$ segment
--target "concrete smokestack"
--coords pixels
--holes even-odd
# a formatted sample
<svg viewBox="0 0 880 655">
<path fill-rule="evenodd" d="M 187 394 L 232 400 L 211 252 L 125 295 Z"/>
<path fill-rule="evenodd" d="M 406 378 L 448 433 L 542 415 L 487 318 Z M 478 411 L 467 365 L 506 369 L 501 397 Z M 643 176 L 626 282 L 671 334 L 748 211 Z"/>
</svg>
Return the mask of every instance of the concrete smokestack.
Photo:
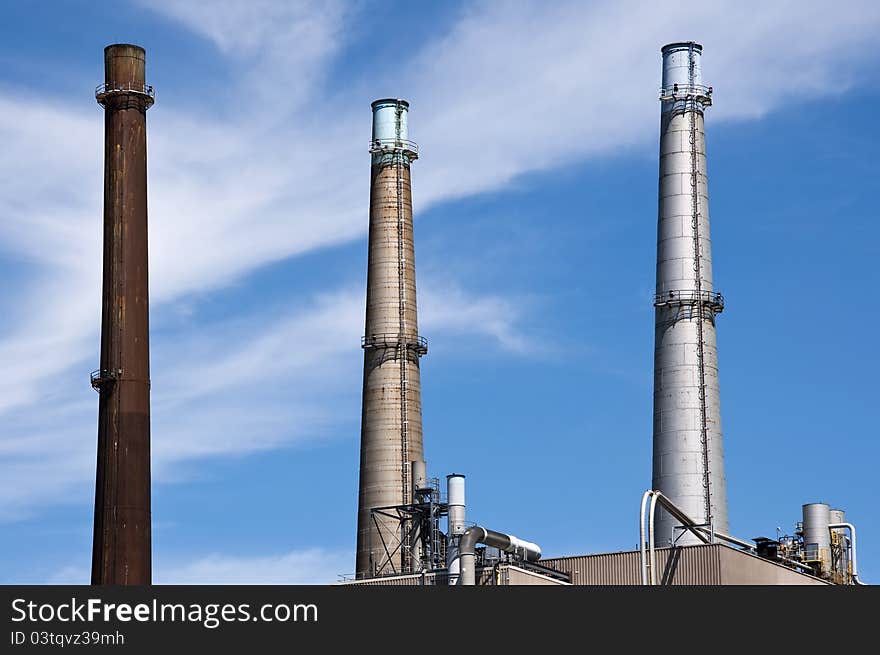
<svg viewBox="0 0 880 655">
<path fill-rule="evenodd" d="M 105 108 L 105 165 L 102 321 L 100 369 L 92 374 L 92 384 L 100 393 L 92 577 L 92 585 L 142 585 L 151 583 L 150 402 L 147 224 L 146 111 L 153 103 L 153 91 L 145 82 L 145 51 L 139 46 L 119 44 L 105 48 L 105 82 L 96 91 L 97 102 Z"/>
<path fill-rule="evenodd" d="M 407 118 L 409 105 L 405 100 L 383 99 L 372 103 L 373 115 L 368 267 L 364 356 L 361 449 L 356 572 L 359 578 L 392 568 L 386 560 L 384 544 L 405 543 L 399 551 L 400 562 L 393 562 L 393 569 L 405 570 L 407 563 L 407 536 L 399 523 L 389 518 L 371 517 L 371 509 L 411 503 L 411 476 L 412 461 L 423 460 L 419 358 L 427 352 L 426 342 L 418 333 L 410 173 L 410 164 L 418 155 L 416 146 L 408 138 Z"/>
<path fill-rule="evenodd" d="M 655 361 L 653 449 L 653 488 L 659 490 L 694 520 L 713 524 L 717 531 L 729 533 L 719 396 L 715 318 L 723 309 L 723 298 L 713 288 L 704 127 L 704 109 L 710 105 L 712 89 L 703 84 L 701 72 L 702 45 L 691 42 L 669 44 L 662 49 L 663 65 L 661 100 L 657 274 L 655 305 Z M 676 521 L 666 511 L 660 511 L 656 528 L 658 544 L 672 540 Z M 678 539 L 677 544 L 698 543 L 688 531 Z"/>
</svg>

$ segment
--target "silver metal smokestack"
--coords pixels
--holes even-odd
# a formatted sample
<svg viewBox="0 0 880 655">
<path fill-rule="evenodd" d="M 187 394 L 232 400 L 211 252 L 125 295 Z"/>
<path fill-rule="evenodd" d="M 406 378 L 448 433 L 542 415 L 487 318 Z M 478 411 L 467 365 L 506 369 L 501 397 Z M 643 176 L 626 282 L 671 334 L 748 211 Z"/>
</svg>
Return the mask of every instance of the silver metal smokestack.
<svg viewBox="0 0 880 655">
<path fill-rule="evenodd" d="M 368 269 L 365 336 L 362 341 L 364 357 L 359 503 L 356 571 L 359 578 L 375 574 L 385 556 L 385 543 L 401 542 L 399 569 L 408 566 L 409 535 L 398 521 L 370 513 L 372 508 L 406 505 L 412 501 L 411 462 L 423 460 L 419 358 L 427 352 L 427 342 L 418 335 L 410 173 L 410 163 L 418 157 L 417 146 L 408 139 L 407 117 L 409 105 L 405 100 L 383 99 L 372 103 L 373 116 Z"/>
<path fill-rule="evenodd" d="M 713 289 L 703 110 L 711 104 L 712 89 L 703 83 L 701 69 L 702 46 L 693 42 L 669 44 L 662 49 L 663 64 L 661 102 L 657 271 L 655 306 L 655 361 L 653 449 L 653 489 L 658 489 L 695 521 L 711 524 L 718 532 L 729 533 L 722 437 L 715 327 L 715 316 L 723 310 L 723 297 Z M 673 529 L 678 522 L 665 511 L 657 518 L 657 543 L 665 543 L 681 535 Z M 679 544 L 698 543 L 689 531 L 677 539 Z"/>
</svg>

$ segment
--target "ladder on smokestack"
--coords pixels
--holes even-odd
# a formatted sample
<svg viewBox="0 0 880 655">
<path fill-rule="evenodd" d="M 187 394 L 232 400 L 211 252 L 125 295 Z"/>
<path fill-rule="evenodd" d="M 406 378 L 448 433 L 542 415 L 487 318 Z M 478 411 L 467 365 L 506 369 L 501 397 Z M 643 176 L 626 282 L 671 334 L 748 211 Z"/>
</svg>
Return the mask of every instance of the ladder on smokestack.
<svg viewBox="0 0 880 655">
<path fill-rule="evenodd" d="M 702 454 L 702 469 L 705 510 L 705 523 L 712 525 L 712 518 L 710 460 L 708 436 L 704 350 L 705 345 L 704 326 L 706 304 L 702 290 L 701 242 L 700 224 L 701 218 L 699 200 L 699 170 L 696 120 L 698 100 L 696 96 L 695 73 L 695 57 L 692 43 L 689 50 L 689 91 L 685 105 L 689 115 L 689 131 L 691 172 L 690 176 L 694 261 L 696 301 L 697 341 L 698 371 L 699 380 L 700 438 Z"/>
<path fill-rule="evenodd" d="M 404 229 L 405 219 L 403 215 L 402 197 L 403 187 L 401 176 L 401 169 L 403 165 L 403 155 L 395 155 L 397 210 L 398 292 L 399 328 L 397 351 L 400 369 L 401 419 L 401 458 L 402 492 L 401 503 L 407 502 L 409 494 L 408 471 L 409 465 L 407 435 L 407 365 L 408 356 L 405 313 L 406 295 L 405 270 L 406 265 L 404 241 Z"/>
<path fill-rule="evenodd" d="M 401 450 L 401 505 L 412 501 L 409 481 L 408 424 L 407 387 L 408 341 L 406 331 L 406 282 L 405 278 L 406 262 L 406 253 L 404 240 L 405 232 L 405 218 L 403 208 L 403 190 L 402 169 L 404 165 L 404 155 L 402 149 L 396 148 L 393 158 L 395 168 L 397 223 L 398 290 L 398 338 L 397 351 L 400 375 L 400 428 Z M 410 536 L 405 524 L 402 524 L 402 566 L 406 567 L 406 559 L 411 549 Z M 398 104 L 396 126 L 400 127 L 403 108 Z"/>
</svg>

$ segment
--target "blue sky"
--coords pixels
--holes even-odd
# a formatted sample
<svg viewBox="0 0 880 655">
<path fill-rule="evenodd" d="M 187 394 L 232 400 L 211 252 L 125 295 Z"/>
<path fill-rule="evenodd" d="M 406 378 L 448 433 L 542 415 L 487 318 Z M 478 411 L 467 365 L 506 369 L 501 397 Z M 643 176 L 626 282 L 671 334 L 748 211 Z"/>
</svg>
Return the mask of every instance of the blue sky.
<svg viewBox="0 0 880 655">
<path fill-rule="evenodd" d="M 880 581 L 880 531 L 873 495 L 880 445 L 877 438 L 877 211 L 880 6 L 870 2 L 540 3 L 240 2 L 67 2 L 46 9 L 29 2 L 8 2 L 0 32 L 0 333 L 0 579 L 4 584 L 89 581 L 97 405 L 87 374 L 97 366 L 100 319 L 102 116 L 92 91 L 103 78 L 102 48 L 115 41 L 143 44 L 157 101 L 148 114 L 152 349 L 154 577 L 156 582 L 324 582 L 353 571 L 369 166 L 370 100 L 393 95 L 411 100 L 410 129 L 423 154 L 413 169 L 420 318 L 432 352 L 421 362 L 426 455 L 432 475 L 468 474 L 469 518 L 537 542 L 551 555 L 635 548 L 639 497 L 650 484 L 653 319 L 660 45 L 690 38 L 704 43 L 704 78 L 716 88 L 707 129 L 715 281 L 728 303 L 717 328 L 731 531 L 744 538 L 791 530 L 804 502 L 823 501 L 844 508 L 859 530 L 860 569 L 868 582 Z"/>
</svg>

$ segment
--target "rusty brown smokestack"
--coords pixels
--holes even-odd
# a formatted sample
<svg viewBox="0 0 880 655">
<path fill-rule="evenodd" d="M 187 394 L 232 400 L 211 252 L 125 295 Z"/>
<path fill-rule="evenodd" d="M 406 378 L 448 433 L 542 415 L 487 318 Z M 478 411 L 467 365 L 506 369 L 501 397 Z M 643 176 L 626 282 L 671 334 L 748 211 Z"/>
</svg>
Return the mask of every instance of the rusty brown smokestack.
<svg viewBox="0 0 880 655">
<path fill-rule="evenodd" d="M 97 88 L 96 99 L 105 109 L 105 162 L 102 321 L 100 369 L 92 374 L 92 384 L 100 394 L 92 578 L 92 585 L 143 585 L 151 583 L 150 405 L 147 218 L 146 111 L 153 103 L 153 89 L 145 84 L 145 49 L 124 43 L 105 47 L 105 83 Z"/>
</svg>

